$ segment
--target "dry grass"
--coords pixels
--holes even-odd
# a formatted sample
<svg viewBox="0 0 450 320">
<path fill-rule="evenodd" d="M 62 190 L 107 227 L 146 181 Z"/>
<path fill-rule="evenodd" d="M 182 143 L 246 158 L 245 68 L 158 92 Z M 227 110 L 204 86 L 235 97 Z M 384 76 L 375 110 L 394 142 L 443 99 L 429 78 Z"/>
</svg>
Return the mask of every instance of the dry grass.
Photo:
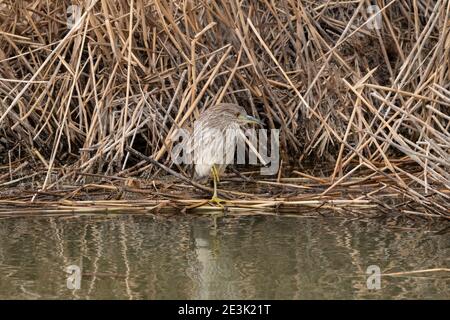
<svg viewBox="0 0 450 320">
<path fill-rule="evenodd" d="M 371 189 L 360 188 L 359 198 L 381 206 L 388 206 L 385 194 L 404 203 L 404 211 L 449 217 L 450 159 L 450 4 L 448 0 L 376 1 L 382 11 L 381 29 L 372 28 L 366 11 L 369 1 L 271 1 L 153 0 L 79 1 L 83 15 L 74 28 L 67 30 L 66 11 L 71 1 L 0 1 L 0 159 L 4 164 L 0 171 L 0 189 L 3 199 L 13 196 L 12 187 L 34 192 L 20 195 L 22 203 L 41 199 L 45 193 L 60 192 L 68 185 L 71 193 L 97 175 L 119 178 L 160 169 L 128 153 L 127 147 L 131 146 L 161 163 L 168 163 L 169 135 L 177 128 L 192 122 L 201 110 L 221 101 L 239 103 L 264 119 L 268 127 L 281 129 L 281 146 L 285 171 L 280 172 L 277 189 L 296 191 L 296 197 L 302 195 L 301 185 L 318 184 L 314 199 L 340 198 L 354 201 L 345 195 L 346 184 L 356 180 L 367 182 Z M 332 166 L 330 171 L 300 169 L 307 163 L 318 162 Z M 255 192 L 253 198 L 273 203 L 273 195 Z M 301 181 L 292 168 L 297 168 L 309 182 Z M 286 186 L 280 179 L 287 176 L 294 179 Z"/>
</svg>

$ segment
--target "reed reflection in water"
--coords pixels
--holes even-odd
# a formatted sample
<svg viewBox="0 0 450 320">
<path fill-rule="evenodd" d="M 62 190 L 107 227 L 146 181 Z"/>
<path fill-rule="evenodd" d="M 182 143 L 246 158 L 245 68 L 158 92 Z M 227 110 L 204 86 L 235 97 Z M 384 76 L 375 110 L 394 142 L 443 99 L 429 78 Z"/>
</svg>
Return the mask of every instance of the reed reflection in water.
<svg viewBox="0 0 450 320">
<path fill-rule="evenodd" d="M 382 277 L 381 290 L 367 290 L 365 269 L 371 265 L 378 265 L 383 273 L 450 266 L 450 235 L 427 230 L 408 230 L 390 229 L 378 221 L 353 221 L 329 218 L 301 218 L 266 216 L 227 217 L 223 218 L 180 216 L 96 215 L 98 216 L 63 217 L 8 218 L 0 220 L 0 299 L 82 298 L 87 299 L 254 299 L 415 298 L 450 298 L 449 274 L 436 273 L 397 277 Z M 69 290 L 66 285 L 67 277 L 64 268 L 73 264 L 82 267 L 81 289 Z"/>
</svg>

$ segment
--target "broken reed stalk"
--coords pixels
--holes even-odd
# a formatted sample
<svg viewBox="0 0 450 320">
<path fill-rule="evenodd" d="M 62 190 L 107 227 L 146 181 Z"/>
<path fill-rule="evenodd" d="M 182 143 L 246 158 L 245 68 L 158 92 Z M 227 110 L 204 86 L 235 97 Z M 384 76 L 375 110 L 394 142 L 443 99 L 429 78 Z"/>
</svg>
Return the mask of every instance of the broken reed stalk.
<svg viewBox="0 0 450 320">
<path fill-rule="evenodd" d="M 90 174 L 125 177 L 163 168 L 156 164 L 136 163 L 128 157 L 137 146 L 148 159 L 154 159 L 160 164 L 168 162 L 172 133 L 180 127 L 189 127 L 202 110 L 218 102 L 240 103 L 253 115 L 259 114 L 269 128 L 281 129 L 280 144 L 284 167 L 289 166 L 323 187 L 315 191 L 323 197 L 333 195 L 354 178 L 370 183 L 371 189 L 359 195 L 389 206 L 383 192 L 388 189 L 393 197 L 406 199 L 431 214 L 448 216 L 450 209 L 450 26 L 450 0 L 422 0 L 378 2 L 378 16 L 368 17 L 366 1 L 347 2 L 311 1 L 245 1 L 206 2 L 201 0 L 67 1 L 26 0 L 0 3 L 0 163 L 6 164 L 0 171 L 0 188 L 10 188 L 25 183 L 31 183 L 36 194 L 35 200 L 65 183 L 85 183 Z M 79 7 L 81 12 L 73 27 L 67 25 L 67 9 L 71 3 Z M 183 176 L 184 167 L 165 167 L 164 172 L 192 185 Z M 325 170 L 300 170 L 301 166 L 319 162 L 332 168 Z M 283 187 L 302 196 L 302 183 L 299 179 Z M 281 180 L 285 174 L 281 171 L 277 174 Z M 210 188 L 194 186 L 206 191 Z"/>
<path fill-rule="evenodd" d="M 125 150 L 142 159 L 149 162 L 154 165 L 160 168 L 169 174 L 181 180 L 186 182 L 191 185 L 203 191 L 211 192 L 214 190 L 212 189 L 204 186 L 180 174 L 164 165 L 153 159 L 144 155 L 141 153 L 129 147 L 126 147 Z"/>
</svg>

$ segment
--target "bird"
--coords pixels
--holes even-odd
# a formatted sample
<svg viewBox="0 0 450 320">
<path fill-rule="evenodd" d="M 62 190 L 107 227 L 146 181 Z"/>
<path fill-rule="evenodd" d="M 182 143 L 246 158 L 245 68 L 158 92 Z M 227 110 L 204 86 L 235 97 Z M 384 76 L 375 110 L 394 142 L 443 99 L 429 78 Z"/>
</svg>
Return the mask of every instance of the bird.
<svg viewBox="0 0 450 320">
<path fill-rule="evenodd" d="M 226 201 L 218 197 L 217 190 L 217 186 L 220 181 L 220 175 L 223 174 L 228 164 L 232 163 L 234 159 L 234 151 L 237 140 L 241 138 L 242 129 L 249 124 L 263 125 L 263 122 L 247 113 L 243 106 L 232 103 L 220 103 L 203 110 L 198 119 L 194 121 L 193 129 L 189 139 L 188 148 L 188 152 L 194 168 L 196 179 L 202 179 L 212 177 L 214 187 L 211 202 L 220 206 Z"/>
</svg>

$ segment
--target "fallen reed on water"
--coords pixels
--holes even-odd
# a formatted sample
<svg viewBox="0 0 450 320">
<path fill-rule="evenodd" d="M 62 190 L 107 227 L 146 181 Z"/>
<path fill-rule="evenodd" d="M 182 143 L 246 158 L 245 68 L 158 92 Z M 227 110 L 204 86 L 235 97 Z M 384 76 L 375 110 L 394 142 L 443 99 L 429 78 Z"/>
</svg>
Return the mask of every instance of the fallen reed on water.
<svg viewBox="0 0 450 320">
<path fill-rule="evenodd" d="M 170 135 L 178 128 L 191 124 L 202 110 L 220 102 L 236 102 L 265 121 L 267 128 L 281 129 L 280 144 L 283 165 L 277 177 L 262 177 L 242 180 L 259 188 L 248 194 L 229 194 L 236 202 L 253 200 L 272 207 L 311 200 L 316 205 L 324 205 L 332 199 L 352 203 L 376 205 L 390 211 L 399 206 L 388 199 L 399 199 L 404 214 L 450 217 L 450 0 L 376 1 L 376 8 L 368 1 L 226 1 L 178 0 L 54 1 L 26 0 L 0 2 L 0 163 L 0 200 L 24 203 L 44 201 L 66 201 L 75 197 L 89 197 L 88 189 L 95 189 L 96 197 L 120 197 L 131 191 L 154 201 L 176 197 L 195 198 L 198 192 L 183 193 L 187 183 L 177 179 L 161 192 L 157 185 L 168 172 L 128 152 L 132 148 L 169 168 Z M 70 5 L 79 18 L 68 24 L 67 12 Z M 171 169 L 186 177 L 185 168 L 173 165 Z M 154 179 L 140 181 L 142 172 Z M 133 176 L 140 186 L 128 185 Z M 379 15 L 370 17 L 374 7 Z"/>
</svg>

